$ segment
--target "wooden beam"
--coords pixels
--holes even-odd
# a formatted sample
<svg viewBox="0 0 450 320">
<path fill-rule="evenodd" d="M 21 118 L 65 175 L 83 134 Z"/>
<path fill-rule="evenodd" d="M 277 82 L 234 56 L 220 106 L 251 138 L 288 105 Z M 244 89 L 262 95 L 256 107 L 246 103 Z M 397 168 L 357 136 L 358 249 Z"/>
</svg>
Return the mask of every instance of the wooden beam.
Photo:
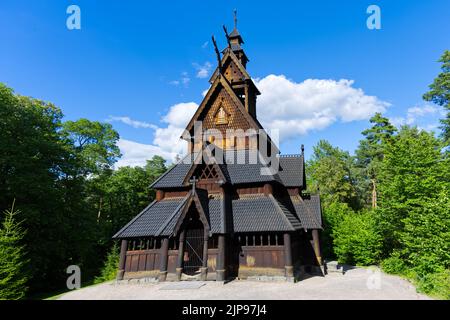
<svg viewBox="0 0 450 320">
<path fill-rule="evenodd" d="M 120 255 L 119 262 L 119 266 L 117 276 L 117 280 L 123 280 L 125 272 L 126 254 L 128 246 L 128 241 L 126 240 L 122 240 L 121 243 Z"/>
<path fill-rule="evenodd" d="M 267 183 L 265 184 L 264 185 L 264 195 L 269 196 L 267 195 L 273 194 L 273 188 L 271 184 Z"/>
<path fill-rule="evenodd" d="M 315 230 L 312 230 L 313 246 L 314 252 L 318 263 L 321 267 L 322 263 L 321 255 L 320 244 L 319 231 L 316 229 L 314 229 Z"/>
<path fill-rule="evenodd" d="M 285 233 L 284 236 L 284 253 L 285 267 L 286 277 L 293 277 L 293 272 L 292 253 L 291 236 L 289 233 Z"/>
<path fill-rule="evenodd" d="M 201 272 L 201 279 L 202 281 L 206 281 L 207 277 L 207 272 L 208 266 L 207 268 L 208 258 L 208 248 L 209 232 L 205 229 L 204 235 L 203 252 L 203 258 Z"/>
<path fill-rule="evenodd" d="M 163 190 L 157 190 L 156 193 L 156 201 L 158 201 L 158 202 L 164 199 L 165 193 Z"/>
<path fill-rule="evenodd" d="M 184 256 L 184 248 L 185 234 L 185 230 L 182 230 L 180 234 L 179 240 L 178 255 L 176 271 L 177 278 L 180 282 L 182 273 L 183 268 Z"/>
<path fill-rule="evenodd" d="M 169 238 L 163 238 L 162 243 L 160 251 L 160 264 L 159 281 L 165 281 L 167 276 L 168 253 L 169 245 Z"/>
<path fill-rule="evenodd" d="M 226 277 L 225 262 L 225 257 L 226 241 L 225 236 L 226 235 L 222 234 L 218 236 L 218 250 L 217 259 L 216 272 L 217 276 L 216 280 L 219 281 L 225 281 Z"/>
</svg>

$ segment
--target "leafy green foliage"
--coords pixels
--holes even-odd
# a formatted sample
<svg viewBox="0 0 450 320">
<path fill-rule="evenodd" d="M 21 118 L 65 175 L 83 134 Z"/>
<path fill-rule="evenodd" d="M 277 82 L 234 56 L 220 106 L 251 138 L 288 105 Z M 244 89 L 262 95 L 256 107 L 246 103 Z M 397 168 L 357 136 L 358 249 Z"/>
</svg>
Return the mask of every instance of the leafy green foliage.
<svg viewBox="0 0 450 320">
<path fill-rule="evenodd" d="M 11 209 L 4 211 L 4 215 L 2 225 L 0 229 L 0 300 L 11 300 L 20 299 L 24 297 L 28 288 L 27 287 L 28 278 L 25 266 L 28 262 L 26 257 L 25 248 L 22 243 L 25 233 L 16 218 L 19 213 L 20 212 L 15 210 L 13 205 Z"/>
<path fill-rule="evenodd" d="M 382 242 L 381 236 L 377 230 L 376 223 L 373 215 L 369 212 L 362 211 L 358 213 L 350 213 L 346 214 L 341 222 L 337 226 L 333 233 L 334 235 L 334 250 L 339 262 L 356 265 L 369 265 L 377 263 L 381 254 Z"/>
<path fill-rule="evenodd" d="M 99 173 L 106 169 L 108 169 L 115 163 L 117 158 L 120 157 L 120 150 L 116 144 L 119 139 L 118 133 L 112 128 L 111 124 L 90 121 L 86 119 L 80 119 L 76 121 L 68 121 L 63 124 L 63 134 L 67 136 L 71 141 L 78 157 L 82 164 L 79 168 L 83 170 L 82 174 Z"/>
<path fill-rule="evenodd" d="M 321 247 L 323 256 L 331 259 L 336 257 L 333 244 L 335 237 L 339 236 L 336 232 L 337 228 L 339 224 L 344 218 L 348 214 L 354 211 L 350 208 L 349 208 L 347 204 L 338 202 L 332 202 L 323 205 L 323 221 L 324 229 L 321 235 Z"/>
<path fill-rule="evenodd" d="M 387 258 L 381 262 L 381 266 L 384 271 L 388 273 L 400 275 L 404 274 L 406 271 L 406 266 L 404 261 L 400 256 L 399 252 L 395 252 L 388 258 Z"/>
<path fill-rule="evenodd" d="M 416 128 L 403 127 L 390 143 L 385 144 L 385 158 L 382 165 L 382 171 L 380 185 L 380 199 L 381 205 L 379 217 L 379 226 L 385 240 L 385 253 L 389 253 L 400 246 L 400 239 L 405 226 L 405 220 L 417 207 L 432 199 L 437 197 L 450 181 L 449 172 L 446 168 L 447 163 L 440 152 L 440 142 L 431 133 L 420 131 Z"/>
<path fill-rule="evenodd" d="M 362 134 L 366 139 L 361 140 L 358 148 L 356 151 L 356 165 L 360 170 L 360 176 L 357 184 L 362 203 L 366 205 L 371 204 L 371 207 L 376 208 L 377 206 L 377 188 L 381 166 L 384 156 L 384 143 L 390 140 L 390 139 L 397 130 L 389 121 L 390 120 L 384 117 L 379 113 L 376 113 L 370 120 L 372 127 L 363 131 Z"/>
<path fill-rule="evenodd" d="M 447 111 L 446 118 L 441 120 L 442 128 L 442 136 L 444 140 L 449 146 L 450 142 L 450 51 L 446 50 L 438 62 L 442 62 L 442 71 L 437 77 L 434 81 L 429 87 L 430 90 L 424 94 L 423 98 L 427 101 L 431 101 L 439 105 L 444 107 Z"/>
<path fill-rule="evenodd" d="M 105 260 L 104 265 L 101 270 L 100 276 L 96 277 L 94 281 L 94 283 L 102 283 L 102 282 L 114 280 L 116 278 L 119 262 L 120 254 L 119 250 L 119 246 L 115 242 L 113 246 L 110 250 L 107 255 Z"/>
<path fill-rule="evenodd" d="M 414 269 L 420 277 L 430 273 L 440 272 L 446 269 L 450 269 L 450 198 L 448 192 L 443 191 L 439 194 L 437 194 L 435 199 L 421 199 L 415 206 L 411 208 L 407 217 L 403 220 L 404 228 L 400 233 L 400 241 L 402 250 L 402 254 L 406 257 L 406 263 L 414 268 Z"/>
<path fill-rule="evenodd" d="M 450 300 L 450 270 L 445 270 L 440 272 L 427 274 L 417 280 L 418 290 L 425 293 L 436 297 L 442 299 Z"/>
<path fill-rule="evenodd" d="M 328 141 L 322 140 L 314 148 L 314 153 L 312 157 L 308 162 L 307 167 L 307 175 L 311 176 L 309 183 L 311 190 L 316 190 L 320 188 L 320 191 L 323 196 L 324 203 L 339 202 L 347 203 L 354 208 L 358 207 L 356 190 L 355 185 L 354 159 L 350 156 L 348 152 L 343 151 L 336 147 L 333 147 Z"/>
</svg>

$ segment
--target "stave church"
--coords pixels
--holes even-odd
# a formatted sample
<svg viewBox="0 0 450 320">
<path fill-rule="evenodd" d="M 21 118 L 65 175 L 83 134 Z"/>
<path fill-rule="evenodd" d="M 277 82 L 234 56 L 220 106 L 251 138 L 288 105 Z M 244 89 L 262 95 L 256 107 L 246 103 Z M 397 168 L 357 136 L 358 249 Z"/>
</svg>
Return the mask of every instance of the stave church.
<svg viewBox="0 0 450 320">
<path fill-rule="evenodd" d="M 153 278 L 159 281 L 201 280 L 224 281 L 231 279 L 253 279 L 262 277 L 292 281 L 306 273 L 321 272 L 322 264 L 319 239 L 322 228 L 322 216 L 319 196 L 306 193 L 304 146 L 299 147 L 299 154 L 281 155 L 276 144 L 257 119 L 257 98 L 260 94 L 247 70 L 248 58 L 243 49 L 243 38 L 237 28 L 237 19 L 235 14 L 234 28 L 230 34 L 224 26 L 227 47 L 220 52 L 213 36 L 218 65 L 210 80 L 210 88 L 182 135 L 188 146 L 188 153 L 151 185 L 156 192 L 156 199 L 113 236 L 121 242 L 120 258 L 117 279 Z"/>
</svg>

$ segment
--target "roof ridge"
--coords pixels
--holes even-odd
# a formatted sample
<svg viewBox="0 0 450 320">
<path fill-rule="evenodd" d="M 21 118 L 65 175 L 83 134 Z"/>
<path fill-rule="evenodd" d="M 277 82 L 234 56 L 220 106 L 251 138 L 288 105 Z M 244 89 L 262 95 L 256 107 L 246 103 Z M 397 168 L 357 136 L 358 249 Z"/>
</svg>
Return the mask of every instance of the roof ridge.
<svg viewBox="0 0 450 320">
<path fill-rule="evenodd" d="M 294 157 L 298 158 L 302 157 L 302 154 L 280 154 L 279 157 L 281 158 Z"/>
</svg>

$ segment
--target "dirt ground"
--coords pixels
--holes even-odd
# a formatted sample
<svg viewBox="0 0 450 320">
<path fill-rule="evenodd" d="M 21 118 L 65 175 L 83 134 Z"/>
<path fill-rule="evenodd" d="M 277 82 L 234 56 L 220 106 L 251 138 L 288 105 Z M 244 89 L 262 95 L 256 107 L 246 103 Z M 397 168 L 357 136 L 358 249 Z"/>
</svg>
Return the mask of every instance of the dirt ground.
<svg viewBox="0 0 450 320">
<path fill-rule="evenodd" d="M 322 299 L 343 300 L 377 300 L 381 299 L 394 300 L 421 300 L 430 298 L 417 292 L 413 285 L 407 281 L 396 276 L 388 275 L 375 268 L 368 269 L 358 268 L 347 271 L 344 276 L 343 274 L 330 274 L 323 277 L 317 276 L 308 278 L 296 283 L 236 280 L 224 284 L 215 282 L 191 283 L 175 285 L 182 288 L 174 289 L 174 283 L 165 282 L 161 283 L 129 284 L 109 282 L 81 289 L 64 294 L 58 299 L 67 300 L 190 300 L 203 299 L 213 300 L 217 299 L 232 300 L 274 300 L 279 299 L 300 300 L 307 299 L 318 300 Z"/>
</svg>

